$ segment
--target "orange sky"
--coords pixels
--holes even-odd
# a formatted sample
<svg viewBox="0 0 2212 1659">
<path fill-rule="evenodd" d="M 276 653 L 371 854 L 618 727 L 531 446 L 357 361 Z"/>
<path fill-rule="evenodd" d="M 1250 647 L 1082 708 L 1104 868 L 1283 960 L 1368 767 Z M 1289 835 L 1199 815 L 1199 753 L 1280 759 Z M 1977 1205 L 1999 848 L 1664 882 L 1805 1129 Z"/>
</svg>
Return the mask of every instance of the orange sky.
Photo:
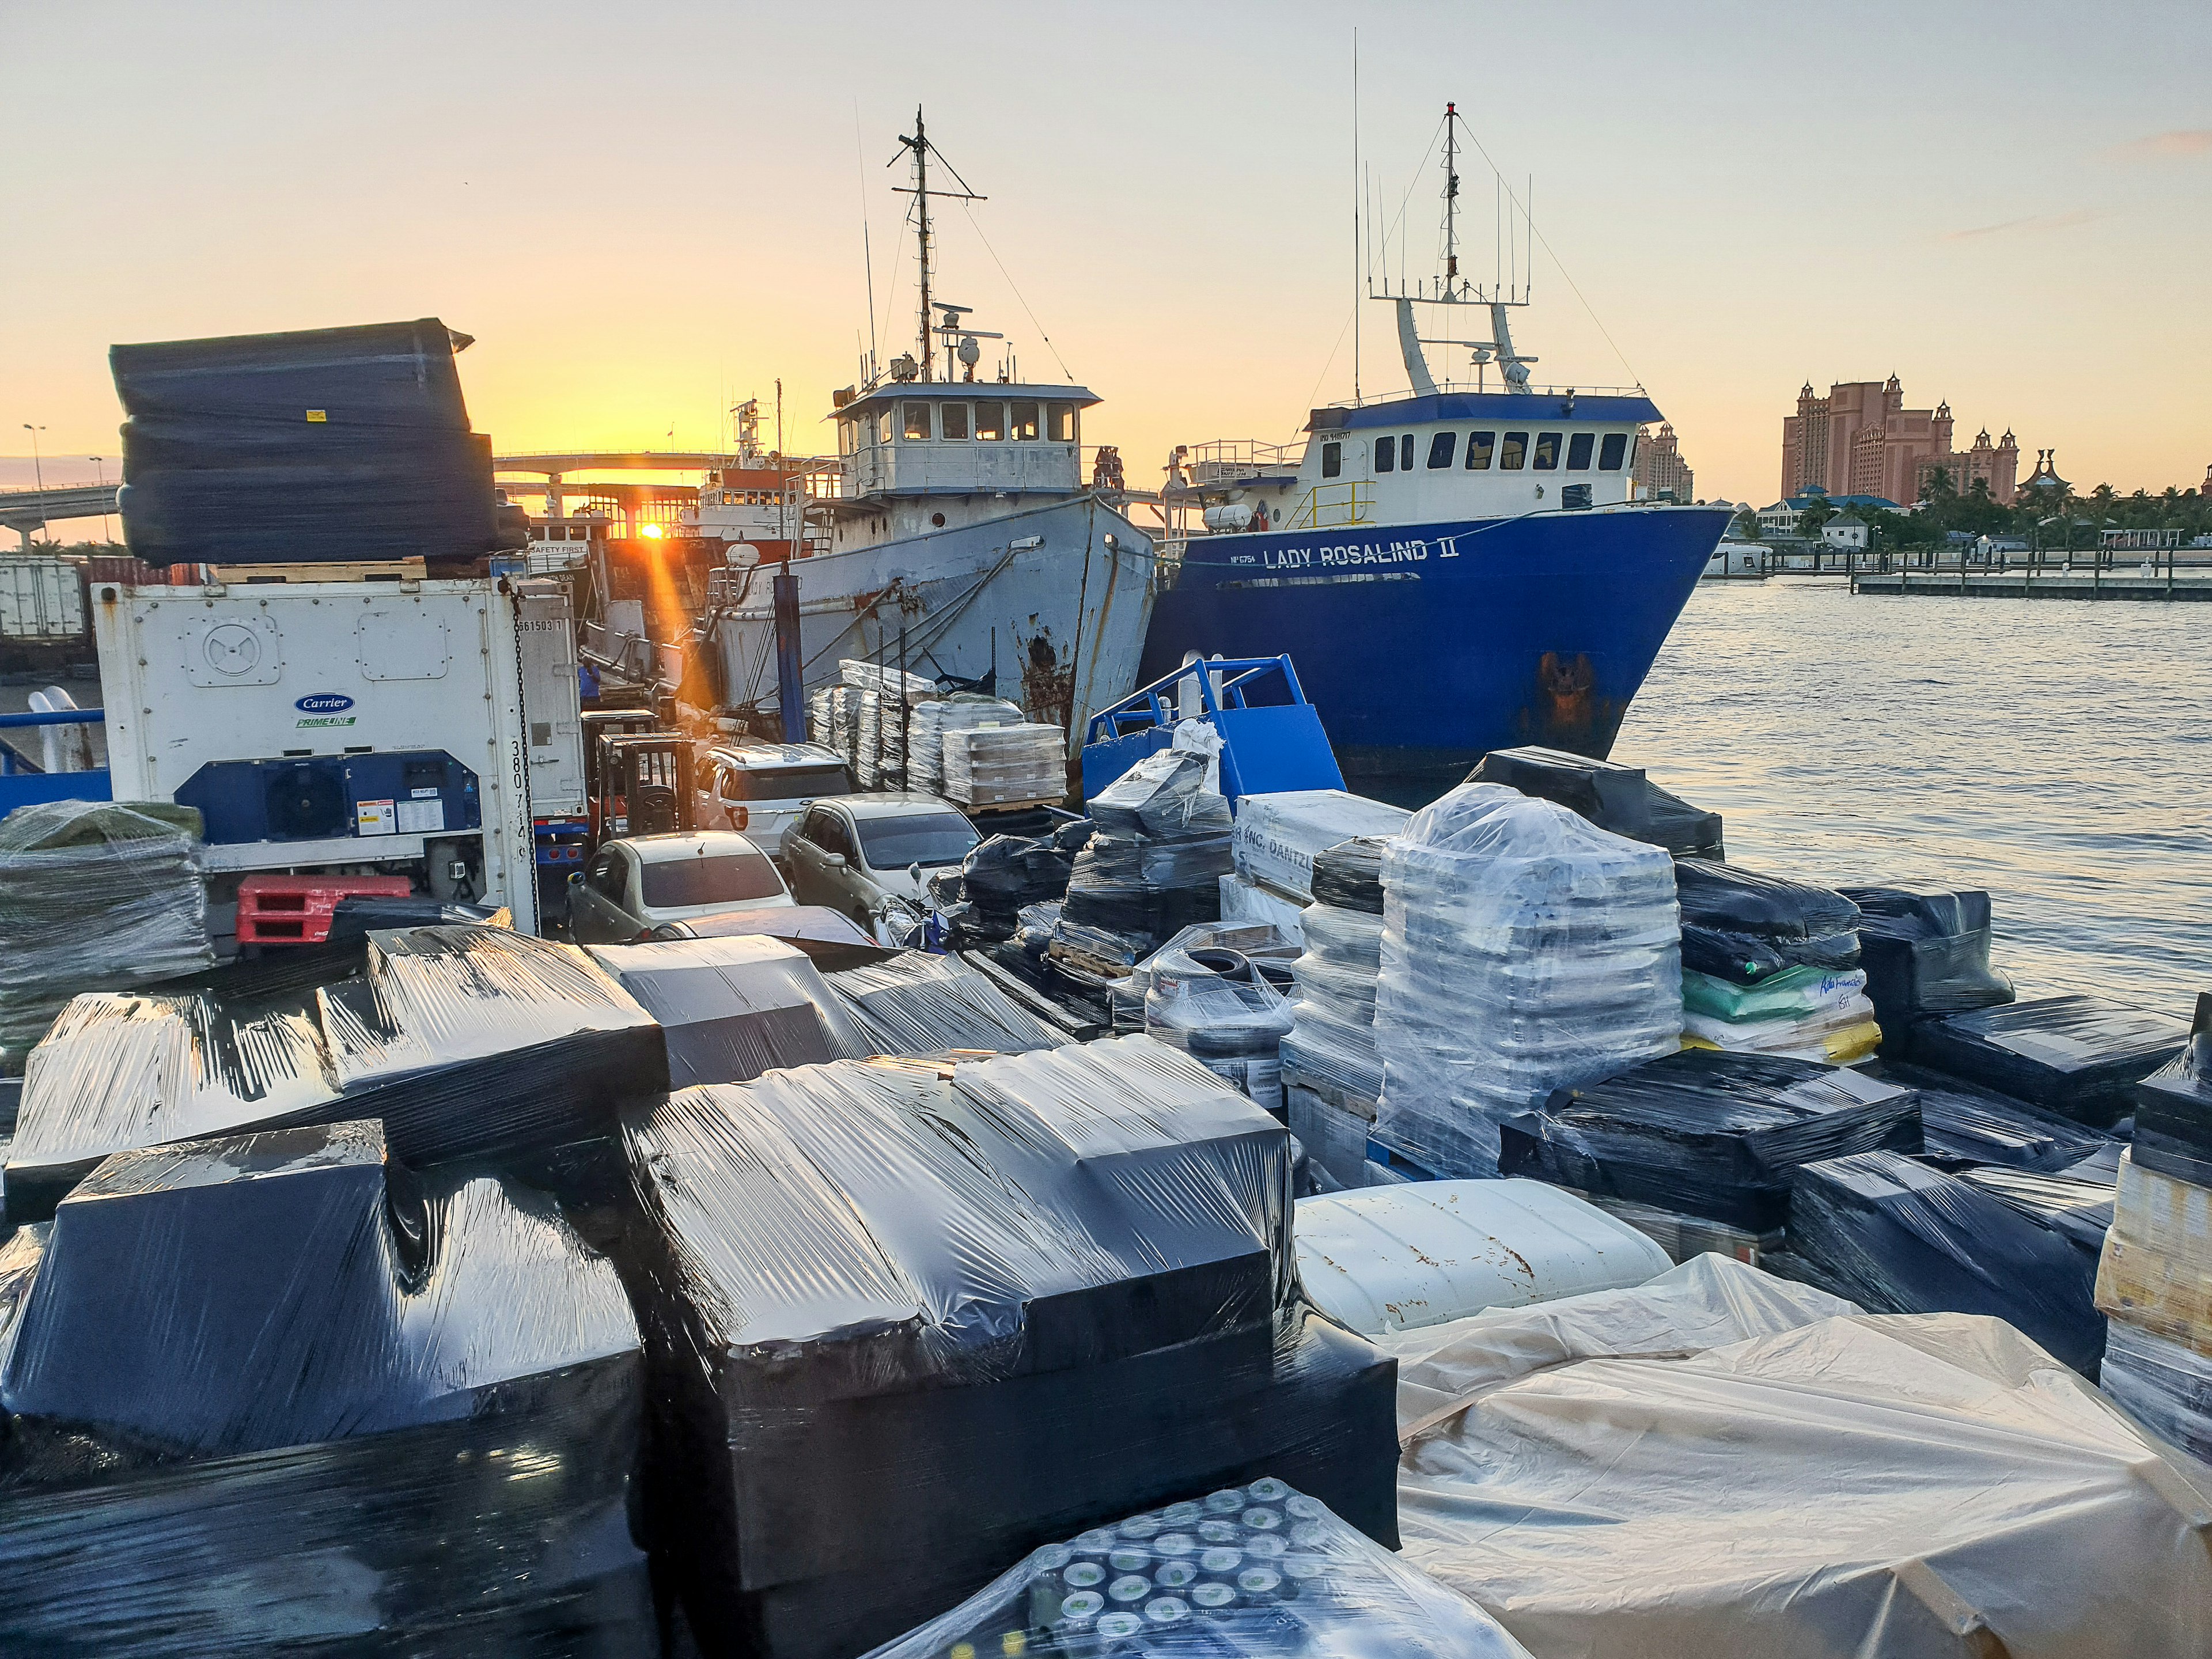
<svg viewBox="0 0 2212 1659">
<path fill-rule="evenodd" d="M 1121 445 L 1133 483 L 1152 480 L 1170 445 L 1220 436 L 1291 439 L 1311 401 L 1352 389 L 1351 13 L 1322 5 L 1042 7 L 421 6 L 47 5 L 0 0 L 12 132 L 0 165 L 0 453 L 25 455 L 31 421 L 65 477 L 117 447 L 107 343 L 435 314 L 479 339 L 461 363 L 473 418 L 502 448 L 715 443 L 726 405 L 784 380 L 792 447 L 826 447 L 828 392 L 849 381 L 868 327 L 860 228 L 866 211 L 884 356 L 911 334 L 912 254 L 889 160 L 919 98 L 945 152 L 988 204 L 945 212 L 939 291 L 1012 339 L 1030 377 L 1071 373 L 1105 398 L 1084 435 Z M 1914 407 L 1950 400 L 1962 438 L 2008 426 L 2080 485 L 2195 483 L 2212 460 L 2212 7 L 2138 3 L 2119 14 L 2058 5 L 1778 8 L 1747 1 L 1661 8 L 1391 5 L 1359 15 L 1363 150 L 1410 275 L 1434 269 L 1437 174 L 1419 164 L 1447 98 L 1515 179 L 1534 174 L 1538 226 L 1574 281 L 1540 254 L 1521 343 L 1541 357 L 1537 380 L 1589 386 L 1640 378 L 1678 427 L 1703 494 L 1769 501 L 1778 491 L 1779 422 L 1802 382 L 1900 375 Z M 1489 270 L 1492 179 L 1480 156 L 1462 164 L 1472 270 Z M 1369 392 L 1403 386 L 1384 307 L 1367 307 L 1363 372 Z M 0 484 L 29 482 L 27 465 L 0 458 Z"/>
</svg>

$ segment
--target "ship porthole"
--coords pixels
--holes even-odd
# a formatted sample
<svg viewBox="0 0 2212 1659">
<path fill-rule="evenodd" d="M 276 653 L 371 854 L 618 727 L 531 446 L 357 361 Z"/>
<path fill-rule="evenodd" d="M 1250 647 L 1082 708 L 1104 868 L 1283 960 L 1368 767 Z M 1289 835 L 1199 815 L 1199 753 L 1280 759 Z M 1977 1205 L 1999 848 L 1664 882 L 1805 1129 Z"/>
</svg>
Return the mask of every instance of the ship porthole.
<svg viewBox="0 0 2212 1659">
<path fill-rule="evenodd" d="M 941 511 L 931 514 L 931 522 L 933 527 L 943 527 L 945 523 L 945 516 Z"/>
</svg>

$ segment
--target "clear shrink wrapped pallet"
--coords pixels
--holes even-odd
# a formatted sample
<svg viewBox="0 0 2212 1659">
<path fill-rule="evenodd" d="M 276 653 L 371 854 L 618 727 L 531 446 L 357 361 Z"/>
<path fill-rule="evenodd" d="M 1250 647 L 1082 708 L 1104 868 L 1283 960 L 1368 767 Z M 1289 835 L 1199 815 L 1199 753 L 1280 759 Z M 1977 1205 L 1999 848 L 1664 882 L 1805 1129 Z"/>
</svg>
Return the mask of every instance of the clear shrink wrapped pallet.
<svg viewBox="0 0 2212 1659">
<path fill-rule="evenodd" d="M 1238 873 L 1304 902 L 1313 900 L 1312 875 L 1316 855 L 1346 841 L 1362 837 L 1385 838 L 1403 830 L 1412 815 L 1404 809 L 1338 789 L 1246 794 L 1238 802 L 1233 844 Z"/>
<path fill-rule="evenodd" d="M 955 803 L 973 809 L 1060 800 L 1066 794 L 1066 733 L 1055 726 L 1024 723 L 947 732 L 945 737 L 943 793 Z"/>
<path fill-rule="evenodd" d="M 1376 1127 L 1448 1176 L 1496 1173 L 1500 1123 L 1541 1105 L 1553 1091 L 1612 1073 L 1678 1047 L 1680 1023 L 1680 953 L 1672 862 L 1662 850 L 1603 832 L 1565 808 L 1492 784 L 1462 785 L 1419 813 L 1388 845 L 1382 866 L 1386 900 L 1376 1028 L 1386 1080 Z"/>
<path fill-rule="evenodd" d="M 1245 977 L 1235 980 L 1182 950 L 1163 951 L 1149 963 L 1145 1028 L 1148 1035 L 1185 1051 L 1239 1088 L 1257 1104 L 1279 1118 L 1285 1115 L 1279 1069 L 1279 1044 L 1292 1025 L 1290 1002 L 1240 959 Z"/>
<path fill-rule="evenodd" d="M 2099 1383 L 2106 1395 L 2148 1428 L 2208 1467 L 2208 1479 L 2212 1479 L 2212 1358 L 2183 1344 L 2168 1340 L 2114 1316 L 2108 1322 L 2108 1335 Z"/>
<path fill-rule="evenodd" d="M 948 732 L 981 726 L 1023 724 L 1027 717 L 1017 705 L 1000 698 L 969 693 L 957 693 L 939 700 L 921 702 L 914 708 L 909 727 L 909 745 L 913 752 L 913 789 L 941 794 L 944 773 L 944 738 Z"/>
<path fill-rule="evenodd" d="M 1234 872 L 1218 877 L 1220 913 L 1224 922 L 1272 925 L 1295 940 L 1300 930 L 1303 904 Z"/>
<path fill-rule="evenodd" d="M 2112 1316 L 2212 1358 L 2212 1190 L 2138 1164 L 2130 1154 L 2121 1157 L 2113 1216 L 2096 1273 L 2096 1305 Z"/>
<path fill-rule="evenodd" d="M 644 1009 L 578 949 L 495 927 L 453 926 L 371 934 L 365 974 L 265 1003 L 206 993 L 78 997 L 29 1059 L 18 1130 L 5 1170 L 10 1212 L 16 1223 L 45 1218 L 64 1194 L 108 1154 L 198 1137 L 375 1116 L 382 1120 L 396 1155 L 416 1165 L 537 1153 L 611 1133 L 623 1105 L 666 1091 L 669 1064 L 661 1031 Z"/>
<path fill-rule="evenodd" d="M 1224 797 L 1205 787 L 1204 757 L 1183 751 L 1164 750 L 1148 756 L 1111 782 L 1090 801 L 1090 814 L 1098 833 L 1133 838 L 1167 841 L 1231 835 L 1235 824 Z"/>
<path fill-rule="evenodd" d="M 1292 1152 L 1288 1133 L 1189 1057 L 1139 1036 L 982 1060 L 847 1062 L 771 1073 L 750 1084 L 684 1091 L 624 1127 L 639 1216 L 625 1243 L 662 1424 L 651 1465 L 659 1581 L 674 1588 L 709 1659 L 848 1659 L 935 1616 L 1037 1546 L 1152 1505 L 1277 1474 L 1386 1545 L 1395 1544 L 1395 1369 L 1369 1345 L 1319 1316 L 1300 1294 L 1291 1247 Z"/>
<path fill-rule="evenodd" d="M 1293 1030 L 1285 1041 L 1285 1059 L 1299 1071 L 1370 1102 L 1381 1098 L 1384 1073 L 1374 1032 L 1383 929 L 1382 916 L 1316 902 L 1301 915 L 1304 951 L 1291 968 L 1297 986 Z"/>
<path fill-rule="evenodd" d="M 1379 1547 L 1315 1499 L 1271 1477 L 1164 1506 L 1042 1547 L 958 1606 L 875 1650 L 866 1659 L 941 1659 L 947 1655 L 1075 1659 L 1107 1652 L 1134 1659 L 1321 1659 L 1322 1656 L 1389 1655 L 1393 1659 L 1527 1659 L 1526 1650 L 1486 1613 Z"/>
<path fill-rule="evenodd" d="M 8 1069 L 15 1071 L 73 996 L 87 991 L 120 990 L 186 975 L 214 966 L 206 927 L 206 895 L 198 841 L 202 822 L 198 810 L 166 804 L 65 800 L 19 807 L 0 823 L 0 1046 Z"/>
<path fill-rule="evenodd" d="M 378 1123 L 350 1121 L 125 1153 L 106 1161 L 48 1224 L 23 1229 L 0 1257 L 0 1652 L 69 1658 L 178 1659 L 182 1656 L 564 1654 L 601 1659 L 659 1651 L 651 1584 L 629 1519 L 647 1401 L 638 1325 L 611 1263 L 586 1249 L 546 1198 L 481 1173 L 417 1178 L 389 1160 Z"/>
<path fill-rule="evenodd" d="M 1799 1170 L 1790 1194 L 1787 1230 L 1790 1253 L 1813 1265 L 1814 1282 L 1836 1290 L 1870 1312 L 1892 1314 L 1963 1313 L 2003 1319 L 2057 1358 L 2094 1380 L 2103 1349 L 2106 1323 L 2091 1300 L 2095 1263 L 2061 1232 L 1958 1178 L 1893 1152 L 1878 1151 L 1805 1165 Z"/>
</svg>

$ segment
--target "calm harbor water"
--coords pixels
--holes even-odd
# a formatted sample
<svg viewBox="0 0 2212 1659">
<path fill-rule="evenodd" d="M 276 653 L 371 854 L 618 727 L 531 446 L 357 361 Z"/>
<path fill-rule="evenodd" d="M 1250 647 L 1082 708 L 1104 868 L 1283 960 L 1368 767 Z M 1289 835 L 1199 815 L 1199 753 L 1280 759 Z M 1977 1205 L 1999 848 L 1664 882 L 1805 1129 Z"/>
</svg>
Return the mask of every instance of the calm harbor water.
<svg viewBox="0 0 2212 1659">
<path fill-rule="evenodd" d="M 1612 755 L 1724 819 L 1729 861 L 1830 884 L 1881 883 L 1988 889 L 1993 899 L 1997 961 L 2026 997 L 2065 990 L 2099 993 L 2185 1017 L 2197 991 L 2212 988 L 2212 619 L 2197 605 L 1853 596 L 1840 583 L 1787 579 L 1700 585 L 1625 721 Z"/>
</svg>

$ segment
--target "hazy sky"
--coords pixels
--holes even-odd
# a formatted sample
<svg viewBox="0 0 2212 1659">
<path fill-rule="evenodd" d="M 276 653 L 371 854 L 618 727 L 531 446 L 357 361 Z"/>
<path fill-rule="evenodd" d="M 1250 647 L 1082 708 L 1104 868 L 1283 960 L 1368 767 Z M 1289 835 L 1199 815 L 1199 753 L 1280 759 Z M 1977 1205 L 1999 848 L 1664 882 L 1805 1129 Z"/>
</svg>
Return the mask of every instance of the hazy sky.
<svg viewBox="0 0 2212 1659">
<path fill-rule="evenodd" d="M 890 158 L 919 100 L 945 154 L 988 204 L 944 214 L 939 291 L 1012 339 L 1030 379 L 1068 370 L 1103 398 L 1084 436 L 1121 445 L 1133 482 L 1153 480 L 1169 446 L 1216 437 L 1292 438 L 1311 402 L 1352 390 L 1352 30 L 1358 26 L 1362 144 L 1386 216 L 1406 200 L 1407 273 L 1433 270 L 1438 173 L 1419 165 L 1448 98 L 1516 181 L 1534 173 L 1537 225 L 1599 320 L 1543 254 L 1520 336 L 1543 381 L 1589 386 L 1640 379 L 1676 424 L 1702 494 L 1770 501 L 1778 489 L 1779 422 L 1802 382 L 1899 375 L 1914 407 L 1948 398 L 1964 442 L 1980 424 L 2047 447 L 2077 484 L 2193 485 L 2212 455 L 2212 3 L 1803 4 L 271 4 L 0 0 L 6 122 L 0 149 L 0 453 L 27 453 L 30 421 L 62 468 L 117 449 L 108 343 L 436 315 L 478 338 L 461 363 L 472 417 L 503 448 L 715 442 L 726 405 L 784 381 L 791 448 L 828 447 L 828 392 L 848 382 L 868 330 L 861 231 L 865 203 L 884 356 L 909 342 L 914 263 Z M 1402 387 L 1386 307 L 1364 307 L 1364 386 Z M 1492 183 L 1479 156 L 1464 164 L 1473 271 L 1489 271 Z"/>
</svg>

